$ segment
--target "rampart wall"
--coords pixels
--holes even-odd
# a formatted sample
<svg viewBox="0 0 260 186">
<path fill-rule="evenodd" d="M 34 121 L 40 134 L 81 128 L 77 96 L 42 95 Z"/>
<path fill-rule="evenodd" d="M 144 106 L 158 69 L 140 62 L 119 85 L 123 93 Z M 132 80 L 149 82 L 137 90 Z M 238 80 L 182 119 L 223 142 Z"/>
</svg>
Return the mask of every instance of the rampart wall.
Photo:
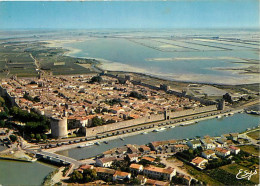
<svg viewBox="0 0 260 186">
<path fill-rule="evenodd" d="M 89 128 L 85 128 L 85 132 L 87 137 L 96 135 L 99 133 L 116 130 L 142 124 L 152 122 L 163 121 L 161 120 L 172 119 L 178 117 L 191 115 L 206 112 L 213 111 L 217 110 L 217 105 L 212 105 L 208 106 L 191 109 L 188 109 L 183 111 L 173 112 L 167 112 L 166 114 L 162 114 L 154 115 L 149 116 L 136 119 L 129 120 L 116 123 L 109 124 L 107 125 Z"/>
</svg>

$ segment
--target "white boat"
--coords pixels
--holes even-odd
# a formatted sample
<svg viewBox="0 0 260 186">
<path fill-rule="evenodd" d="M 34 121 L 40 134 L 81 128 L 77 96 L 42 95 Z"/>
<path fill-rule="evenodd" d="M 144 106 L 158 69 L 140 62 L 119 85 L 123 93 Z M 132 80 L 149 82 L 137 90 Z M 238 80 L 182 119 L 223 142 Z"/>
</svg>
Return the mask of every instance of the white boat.
<svg viewBox="0 0 260 186">
<path fill-rule="evenodd" d="M 145 135 L 143 134 L 147 134 L 147 132 L 143 132 L 142 134 Z"/>
<path fill-rule="evenodd" d="M 120 138 L 120 140 L 124 141 L 124 138 Z"/>
<path fill-rule="evenodd" d="M 94 143 L 92 142 L 87 143 L 82 145 L 77 146 L 78 148 L 82 148 L 94 145 Z"/>
<path fill-rule="evenodd" d="M 231 112 L 227 115 L 232 115 L 235 114 Z"/>
<path fill-rule="evenodd" d="M 222 117 L 223 116 L 219 115 L 215 117 L 218 118 L 218 119 Z"/>
<path fill-rule="evenodd" d="M 175 126 L 171 126 L 168 128 L 175 128 Z"/>
<path fill-rule="evenodd" d="M 95 142 L 96 145 L 100 145 L 100 142 Z"/>
<path fill-rule="evenodd" d="M 167 129 L 163 127 L 164 128 L 154 129 L 153 132 L 159 132 Z"/>
</svg>

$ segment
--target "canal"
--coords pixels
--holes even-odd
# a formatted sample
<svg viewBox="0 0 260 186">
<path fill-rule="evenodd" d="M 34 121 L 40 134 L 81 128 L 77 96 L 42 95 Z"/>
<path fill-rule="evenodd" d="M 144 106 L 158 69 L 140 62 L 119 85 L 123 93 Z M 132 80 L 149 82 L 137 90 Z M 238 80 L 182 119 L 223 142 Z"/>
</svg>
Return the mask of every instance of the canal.
<svg viewBox="0 0 260 186">
<path fill-rule="evenodd" d="M 201 136 L 202 137 L 206 135 L 215 136 L 220 136 L 221 134 L 235 132 L 242 132 L 249 128 L 256 127 L 259 123 L 259 116 L 242 113 L 243 114 L 235 114 L 232 116 L 227 117 L 223 117 L 219 119 L 216 118 L 202 121 L 196 124 L 185 126 L 181 126 L 173 128 L 168 129 L 161 132 L 150 132 L 146 135 L 141 134 L 133 136 L 125 137 L 123 141 L 119 139 L 109 141 L 108 144 L 101 143 L 99 146 L 96 145 L 84 148 L 77 148 L 61 151 L 57 153 L 77 159 L 84 159 L 95 156 L 111 148 L 123 146 L 127 144 L 136 144 L 140 145 L 142 144 L 146 144 L 152 141 L 158 141 L 172 139 L 180 139 L 193 138 L 197 136 Z"/>
</svg>

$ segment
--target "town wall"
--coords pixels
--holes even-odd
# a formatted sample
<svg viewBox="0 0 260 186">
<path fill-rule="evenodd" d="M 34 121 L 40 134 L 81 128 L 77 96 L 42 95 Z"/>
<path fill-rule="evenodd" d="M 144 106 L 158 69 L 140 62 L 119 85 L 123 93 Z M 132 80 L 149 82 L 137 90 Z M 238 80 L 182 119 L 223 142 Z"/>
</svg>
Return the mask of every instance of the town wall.
<svg viewBox="0 0 260 186">
<path fill-rule="evenodd" d="M 177 117 L 186 116 L 190 115 L 195 114 L 206 112 L 213 111 L 217 110 L 217 105 L 209 105 L 211 106 L 200 107 L 192 109 L 188 109 L 183 111 L 171 112 L 168 111 L 167 114 L 161 114 L 153 115 L 145 117 L 141 117 L 141 118 L 124 121 L 110 124 L 96 127 L 89 128 L 85 128 L 84 130 L 84 134 L 85 132 L 87 137 L 98 135 L 96 134 L 100 133 L 116 130 L 133 126 L 151 122 L 155 122 L 164 120 L 169 119 L 172 119 Z"/>
</svg>

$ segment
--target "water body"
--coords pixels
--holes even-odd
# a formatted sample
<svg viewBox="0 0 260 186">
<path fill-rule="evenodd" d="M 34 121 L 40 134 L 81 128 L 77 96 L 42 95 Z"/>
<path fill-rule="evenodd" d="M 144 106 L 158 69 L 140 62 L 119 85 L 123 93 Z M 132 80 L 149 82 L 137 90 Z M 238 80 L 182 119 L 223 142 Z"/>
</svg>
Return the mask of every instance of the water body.
<svg viewBox="0 0 260 186">
<path fill-rule="evenodd" d="M 259 82 L 253 78 L 254 76 L 244 74 L 242 75 L 232 71 L 216 70 L 216 68 L 222 68 L 241 67 L 241 64 L 233 63 L 232 62 L 242 61 L 238 58 L 259 60 L 258 51 L 248 48 L 241 47 L 238 49 L 231 46 L 224 46 L 232 50 L 226 50 L 214 48 L 210 48 L 213 50 L 205 50 L 195 51 L 189 50 L 165 52 L 166 51 L 160 51 L 153 48 L 141 45 L 124 38 L 94 38 L 81 42 L 66 43 L 62 47 L 79 49 L 77 53 L 70 54 L 77 57 L 83 57 L 103 59 L 109 61 L 103 63 L 102 68 L 110 70 L 118 70 L 139 72 L 154 75 L 168 79 L 177 80 L 222 83 L 230 83 L 234 84 L 239 83 Z M 186 58 L 182 60 L 168 60 L 165 58 Z M 156 61 L 148 59 L 163 58 L 165 60 Z M 204 60 L 198 59 L 206 57 L 212 59 Z M 184 43 L 185 46 L 189 47 L 190 43 Z M 219 57 L 224 57 L 227 59 L 219 59 Z M 197 58 L 197 59 L 192 59 L 187 60 L 187 58 Z"/>
<path fill-rule="evenodd" d="M 220 136 L 221 134 L 235 132 L 242 132 L 249 128 L 255 127 L 255 126 L 259 125 L 260 119 L 259 121 L 259 116 L 244 114 L 246 113 L 236 114 L 232 116 L 228 117 L 224 117 L 220 119 L 215 119 L 217 118 L 201 121 L 197 124 L 190 125 L 182 127 L 177 127 L 165 130 L 161 132 L 151 132 L 145 135 L 138 135 L 126 137 L 124 141 L 119 139 L 110 141 L 108 144 L 101 143 L 100 146 L 94 146 L 83 148 L 78 148 L 57 152 L 60 154 L 71 157 L 77 159 L 83 159 L 95 156 L 109 149 L 126 145 L 127 144 L 146 144 L 153 141 L 158 141 L 172 139 L 180 139 L 193 138 L 197 136 L 203 136 L 207 135 L 214 136 Z"/>
<path fill-rule="evenodd" d="M 0 160 L 0 185 L 26 185 L 24 186 L 31 185 L 41 185 L 42 182 L 45 176 L 47 175 L 55 169 L 55 167 L 49 165 L 36 162 L 32 163 L 4 160 Z"/>
</svg>

